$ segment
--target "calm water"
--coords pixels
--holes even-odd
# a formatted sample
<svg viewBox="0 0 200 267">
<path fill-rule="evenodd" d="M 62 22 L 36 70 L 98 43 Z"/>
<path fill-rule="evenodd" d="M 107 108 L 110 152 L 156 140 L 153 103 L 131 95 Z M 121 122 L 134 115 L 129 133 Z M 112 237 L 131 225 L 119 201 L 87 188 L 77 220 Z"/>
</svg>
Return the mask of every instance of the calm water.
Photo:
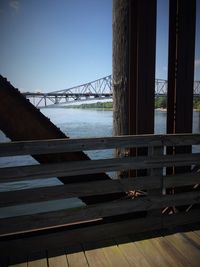
<svg viewBox="0 0 200 267">
<path fill-rule="evenodd" d="M 46 116 L 50 118 L 52 122 L 58 126 L 67 136 L 76 138 L 79 137 L 91 137 L 112 136 L 112 111 L 87 109 L 66 109 L 42 109 L 41 112 Z M 28 214 L 33 212 L 40 212 L 55 209 L 61 209 L 67 206 L 72 207 L 84 204 L 79 200 L 74 198 L 70 200 L 52 201 L 45 203 L 39 203 L 30 205 L 23 205 L 4 209 L 0 209 L 0 217 L 17 216 L 23 214 Z M 0 192 L 14 190 L 18 190 L 27 188 L 47 186 L 57 185 L 61 183 L 55 177 L 43 180 L 26 181 L 15 183 L 7 183 L 1 184 Z M 34 164 L 39 164 L 30 156 L 19 156 L 13 157 L 0 158 L 0 167 L 5 167 Z M 166 112 L 157 110 L 155 113 L 155 133 L 166 133 Z M 114 151 L 110 150 L 105 151 L 96 151 L 88 152 L 88 155 L 93 158 L 112 157 Z M 193 132 L 200 132 L 200 113 L 195 111 L 194 110 L 193 123 Z M 5 142 L 9 140 L 0 130 L 0 142 Z"/>
</svg>

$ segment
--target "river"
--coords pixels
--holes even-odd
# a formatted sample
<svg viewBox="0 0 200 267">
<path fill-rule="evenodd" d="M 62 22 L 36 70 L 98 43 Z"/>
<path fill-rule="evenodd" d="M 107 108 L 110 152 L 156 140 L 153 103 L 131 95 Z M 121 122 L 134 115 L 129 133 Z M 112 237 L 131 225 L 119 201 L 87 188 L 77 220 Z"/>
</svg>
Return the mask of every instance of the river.
<svg viewBox="0 0 200 267">
<path fill-rule="evenodd" d="M 73 138 L 84 137 L 96 137 L 111 136 L 113 135 L 112 116 L 112 111 L 108 110 L 82 109 L 59 108 L 47 109 L 41 109 L 41 112 L 46 116 L 68 136 Z M 46 211 L 59 208 L 61 209 L 67 206 L 72 207 L 82 205 L 82 202 L 78 199 L 73 198 L 72 200 L 51 201 L 47 203 L 43 203 L 23 205 L 17 207 L 5 208 L 0 209 L 1 216 L 5 217 L 16 216 L 23 214 L 28 214 L 31 212 Z M 8 183 L 1 184 L 0 192 L 15 190 L 26 189 L 36 187 L 49 186 L 61 184 L 60 182 L 56 177 L 48 179 Z M 10 157 L 0 158 L 0 167 L 7 167 L 23 165 L 38 164 L 31 156 L 19 156 L 15 157 Z M 161 134 L 166 132 L 166 111 L 155 110 L 155 133 Z M 113 156 L 113 150 L 109 150 L 105 151 L 101 151 L 85 152 L 92 158 L 98 159 L 103 157 L 108 158 Z M 194 110 L 193 123 L 193 132 L 196 133 L 200 132 L 200 113 Z M 0 142 L 5 142 L 9 140 L 0 130 Z"/>
</svg>

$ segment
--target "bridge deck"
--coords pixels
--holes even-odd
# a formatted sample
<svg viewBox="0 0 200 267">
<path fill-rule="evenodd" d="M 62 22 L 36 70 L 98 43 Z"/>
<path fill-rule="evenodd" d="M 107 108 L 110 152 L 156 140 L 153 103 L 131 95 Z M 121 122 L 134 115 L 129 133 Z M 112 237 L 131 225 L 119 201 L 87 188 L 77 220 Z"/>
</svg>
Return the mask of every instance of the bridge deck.
<svg viewBox="0 0 200 267">
<path fill-rule="evenodd" d="M 191 266 L 199 266 L 200 258 L 200 230 L 195 231 L 184 232 L 146 239 L 145 240 L 133 241 L 134 237 L 128 236 L 124 236 L 115 240 L 111 239 L 97 242 L 80 244 L 80 246 L 72 247 L 65 247 L 61 250 L 54 253 L 50 251 L 44 251 L 44 256 L 38 254 L 30 255 L 26 255 L 28 260 L 24 260 L 22 263 L 14 264 L 12 257 L 6 266 L 31 267 L 67 267 L 92 266 L 96 267 L 109 266 L 146 266 Z"/>
</svg>

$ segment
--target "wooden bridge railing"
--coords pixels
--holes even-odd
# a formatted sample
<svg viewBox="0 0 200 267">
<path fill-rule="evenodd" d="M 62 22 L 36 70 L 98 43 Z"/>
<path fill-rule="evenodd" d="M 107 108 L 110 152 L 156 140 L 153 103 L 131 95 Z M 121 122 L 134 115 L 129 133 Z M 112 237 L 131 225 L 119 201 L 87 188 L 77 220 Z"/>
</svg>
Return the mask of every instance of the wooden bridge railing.
<svg viewBox="0 0 200 267">
<path fill-rule="evenodd" d="M 22 204 L 69 198 L 120 193 L 124 193 L 124 196 L 118 199 L 71 209 L 67 208 L 60 210 L 35 214 L 4 218 L 0 218 L 0 249 L 19 246 L 18 239 L 23 240 L 23 245 L 28 249 L 34 241 L 35 246 L 50 246 L 50 239 L 56 240 L 65 244 L 111 237 L 131 233 L 135 233 L 165 228 L 185 224 L 200 222 L 200 192 L 197 185 L 200 184 L 200 172 L 192 172 L 167 175 L 165 171 L 166 167 L 185 166 L 195 166 L 200 164 L 200 153 L 165 155 L 166 147 L 170 147 L 190 145 L 200 145 L 200 134 L 180 134 L 178 135 L 156 135 L 126 136 L 84 139 L 69 139 L 0 143 L 0 157 L 30 154 L 31 155 L 88 150 L 107 149 L 123 147 L 148 147 L 149 151 L 148 156 L 129 157 L 81 161 L 66 162 L 15 167 L 0 168 L 0 183 L 38 179 L 44 179 L 52 177 L 72 176 L 135 169 L 149 169 L 148 176 L 138 177 L 129 177 L 121 179 L 96 181 L 94 176 L 94 181 L 90 182 L 68 184 L 6 192 L 0 192 L 0 208 L 13 206 Z M 176 209 L 175 213 L 171 214 L 162 212 L 167 207 L 178 207 L 186 205 L 186 209 Z M 179 187 L 188 186 L 186 192 L 173 193 L 169 188 Z M 132 198 L 130 192 L 143 189 L 143 194 Z M 39 243 L 42 237 L 43 242 Z"/>
</svg>

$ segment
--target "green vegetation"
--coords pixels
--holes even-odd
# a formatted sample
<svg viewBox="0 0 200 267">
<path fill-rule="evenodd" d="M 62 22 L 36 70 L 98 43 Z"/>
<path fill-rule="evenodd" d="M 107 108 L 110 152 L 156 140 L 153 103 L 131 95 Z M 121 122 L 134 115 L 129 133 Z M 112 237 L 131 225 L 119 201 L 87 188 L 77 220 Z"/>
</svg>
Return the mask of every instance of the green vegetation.
<svg viewBox="0 0 200 267">
<path fill-rule="evenodd" d="M 166 109 L 167 107 L 167 97 L 165 96 L 160 96 L 156 98 L 155 101 L 155 109 L 159 108 Z M 195 96 L 193 100 L 193 108 L 199 111 L 200 111 L 200 98 L 199 96 Z"/>
<path fill-rule="evenodd" d="M 193 101 L 193 105 L 194 109 L 198 109 L 196 110 L 200 111 L 200 97 L 199 96 L 195 96 Z"/>
<path fill-rule="evenodd" d="M 96 102 L 98 103 L 85 104 L 87 103 L 78 105 L 65 106 L 66 108 L 70 108 L 87 109 L 103 109 L 112 110 L 113 108 L 113 103 L 111 102 Z M 160 96 L 156 98 L 155 99 L 155 109 L 159 109 L 158 108 L 162 109 L 166 109 L 167 107 L 167 97 L 165 96 Z M 199 111 L 200 111 L 200 97 L 194 97 L 193 106 L 193 108 Z"/>
<path fill-rule="evenodd" d="M 76 105 L 66 106 L 66 108 L 73 108 L 88 109 L 92 108 L 93 109 L 106 109 L 111 110 L 113 107 L 113 103 L 111 102 L 99 102 L 95 103 L 87 104 Z"/>
<path fill-rule="evenodd" d="M 158 96 L 160 97 L 156 97 L 155 100 L 155 109 L 162 108 L 162 109 L 166 109 L 167 107 L 167 97 L 165 96 Z"/>
</svg>

